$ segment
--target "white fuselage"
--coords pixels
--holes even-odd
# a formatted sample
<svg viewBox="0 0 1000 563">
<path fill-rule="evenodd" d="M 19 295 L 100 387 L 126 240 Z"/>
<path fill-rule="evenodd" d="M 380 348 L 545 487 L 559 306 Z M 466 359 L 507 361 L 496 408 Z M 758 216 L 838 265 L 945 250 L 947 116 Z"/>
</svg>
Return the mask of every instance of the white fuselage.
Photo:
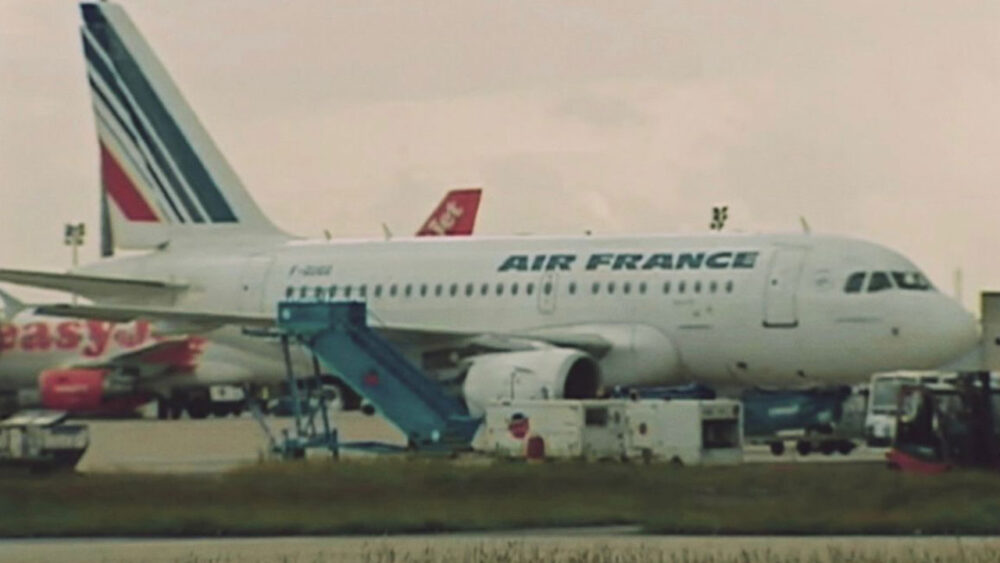
<svg viewBox="0 0 1000 563">
<path fill-rule="evenodd" d="M 709 236 L 537 237 L 453 240 L 335 241 L 231 241 L 214 246 L 201 238 L 189 246 L 179 239 L 166 251 L 90 264 L 80 272 L 184 282 L 191 288 L 172 302 L 145 303 L 191 311 L 274 315 L 278 301 L 340 299 L 367 300 L 371 324 L 392 334 L 422 333 L 438 337 L 398 341 L 411 357 L 467 335 L 543 335 L 557 332 L 599 336 L 615 345 L 601 360 L 603 385 L 664 384 L 694 380 L 717 385 L 799 386 L 863 381 L 876 371 L 934 368 L 971 349 L 978 337 L 974 319 L 954 301 L 932 289 L 917 290 L 891 287 L 876 291 L 845 292 L 846 279 L 855 272 L 917 273 L 918 269 L 905 257 L 875 244 L 849 238 L 805 235 L 713 235 Z M 230 328 L 213 331 L 209 337 L 273 360 L 279 348 Z"/>
<path fill-rule="evenodd" d="M 114 372 L 116 364 L 133 369 L 136 392 L 156 392 L 167 396 L 172 388 L 253 383 L 274 384 L 285 380 L 285 368 L 278 357 L 266 358 L 215 342 L 199 342 L 192 368 L 179 369 L 170 363 L 170 358 L 161 358 L 154 362 L 136 358 L 130 360 L 124 359 L 158 342 L 150 323 L 144 320 L 126 323 L 35 315 L 29 309 L 11 319 L 0 322 L 0 393 L 38 389 L 40 374 L 47 370 L 87 367 L 104 368 Z M 300 365 L 308 359 L 297 350 L 295 358 Z"/>
</svg>

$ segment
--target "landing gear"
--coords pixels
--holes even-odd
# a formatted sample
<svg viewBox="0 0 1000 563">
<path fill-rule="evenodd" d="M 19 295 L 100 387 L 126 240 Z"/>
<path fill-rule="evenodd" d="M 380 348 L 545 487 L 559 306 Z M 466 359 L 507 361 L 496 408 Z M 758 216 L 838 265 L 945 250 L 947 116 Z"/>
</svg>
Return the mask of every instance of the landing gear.
<svg viewBox="0 0 1000 563">
<path fill-rule="evenodd" d="M 188 402 L 186 409 L 190 418 L 195 419 L 203 419 L 207 417 L 211 409 L 211 403 L 206 399 L 194 399 Z"/>
<path fill-rule="evenodd" d="M 771 453 L 776 456 L 781 456 L 785 451 L 785 447 L 784 442 L 777 441 L 775 442 L 771 442 L 769 445 Z"/>
<path fill-rule="evenodd" d="M 156 400 L 157 408 L 157 418 L 160 420 L 174 420 L 179 419 L 184 409 L 183 407 L 183 403 L 176 398 L 169 398 L 161 397 Z"/>
</svg>

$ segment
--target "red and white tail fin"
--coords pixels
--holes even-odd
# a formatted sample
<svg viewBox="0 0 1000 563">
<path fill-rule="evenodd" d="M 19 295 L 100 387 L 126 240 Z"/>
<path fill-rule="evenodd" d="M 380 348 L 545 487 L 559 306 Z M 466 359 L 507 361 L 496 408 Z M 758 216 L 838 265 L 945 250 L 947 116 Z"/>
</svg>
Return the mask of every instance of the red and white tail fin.
<svg viewBox="0 0 1000 563">
<path fill-rule="evenodd" d="M 116 247 L 134 249 L 158 248 L 176 238 L 190 236 L 198 238 L 241 235 L 287 236 L 275 227 L 254 202 L 196 117 L 149 46 L 121 7 L 111 2 L 81 4 L 83 21 L 81 32 L 100 145 L 101 174 L 108 221 Z"/>
<path fill-rule="evenodd" d="M 476 218 L 480 201 L 482 188 L 470 188 L 449 191 L 418 232 L 416 236 L 467 236 L 473 233 Z"/>
</svg>

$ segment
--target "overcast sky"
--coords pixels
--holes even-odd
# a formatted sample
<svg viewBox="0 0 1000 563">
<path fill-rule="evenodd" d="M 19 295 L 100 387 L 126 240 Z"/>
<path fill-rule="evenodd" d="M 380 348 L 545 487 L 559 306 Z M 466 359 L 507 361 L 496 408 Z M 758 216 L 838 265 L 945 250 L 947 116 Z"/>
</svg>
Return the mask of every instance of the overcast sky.
<svg viewBox="0 0 1000 563">
<path fill-rule="evenodd" d="M 816 232 L 854 235 L 892 246 L 918 263 L 943 290 L 952 293 L 955 268 L 964 270 L 966 306 L 975 309 L 980 289 L 1000 289 L 1000 91 L 1000 2 L 706 1 L 591 2 L 479 1 L 387 2 L 158 0 L 122 2 L 261 207 L 283 228 L 300 235 L 380 236 L 383 221 L 399 234 L 414 231 L 447 188 L 484 186 L 477 231 L 484 234 L 706 232 L 712 204 L 730 205 L 730 231 L 796 231 L 802 215 Z M 69 252 L 62 244 L 62 223 L 85 220 L 93 230 L 82 258 L 96 259 L 98 172 L 96 137 L 78 32 L 79 8 L 67 0 L 0 0 L 0 261 L 4 267 L 60 269 L 69 265 Z"/>
</svg>

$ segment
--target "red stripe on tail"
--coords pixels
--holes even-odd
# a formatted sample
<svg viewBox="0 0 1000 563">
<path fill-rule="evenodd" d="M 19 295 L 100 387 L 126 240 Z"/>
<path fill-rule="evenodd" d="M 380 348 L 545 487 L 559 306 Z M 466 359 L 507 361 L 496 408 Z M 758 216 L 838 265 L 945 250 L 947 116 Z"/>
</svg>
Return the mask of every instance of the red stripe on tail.
<svg viewBox="0 0 1000 563">
<path fill-rule="evenodd" d="M 150 222 L 158 222 L 159 220 L 153 210 L 145 200 L 135 185 L 103 143 L 100 143 L 102 180 L 105 190 L 115 202 L 118 207 L 129 221 Z"/>
</svg>

